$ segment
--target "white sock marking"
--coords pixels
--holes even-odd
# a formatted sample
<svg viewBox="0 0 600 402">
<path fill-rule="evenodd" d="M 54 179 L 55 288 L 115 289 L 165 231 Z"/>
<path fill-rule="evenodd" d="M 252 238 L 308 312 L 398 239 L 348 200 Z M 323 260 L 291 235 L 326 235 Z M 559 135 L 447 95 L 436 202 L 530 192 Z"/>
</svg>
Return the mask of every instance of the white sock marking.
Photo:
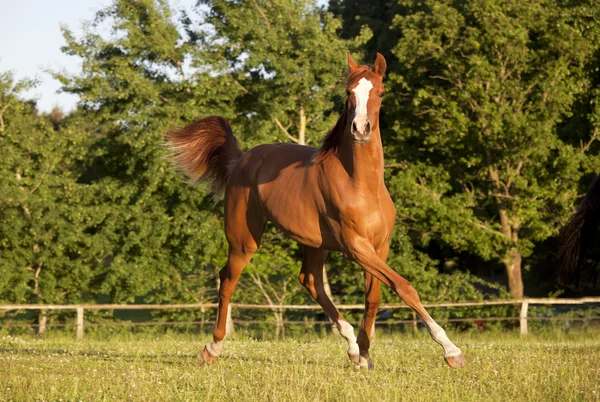
<svg viewBox="0 0 600 402">
<path fill-rule="evenodd" d="M 351 355 L 359 355 L 359 348 L 356 341 L 356 337 L 353 328 L 351 324 L 344 320 L 339 320 L 336 325 L 340 334 L 347 340 L 348 344 L 348 353 Z"/>
<path fill-rule="evenodd" d="M 444 350 L 444 357 L 453 357 L 462 354 L 461 350 L 452 342 L 450 340 L 446 334 L 443 328 L 438 325 L 435 321 L 431 320 L 432 321 L 424 321 L 432 338 L 432 339 L 442 346 Z"/>
<path fill-rule="evenodd" d="M 221 354 L 223 345 L 223 340 L 216 342 L 212 342 L 205 345 L 210 354 L 216 357 L 217 357 Z"/>
</svg>

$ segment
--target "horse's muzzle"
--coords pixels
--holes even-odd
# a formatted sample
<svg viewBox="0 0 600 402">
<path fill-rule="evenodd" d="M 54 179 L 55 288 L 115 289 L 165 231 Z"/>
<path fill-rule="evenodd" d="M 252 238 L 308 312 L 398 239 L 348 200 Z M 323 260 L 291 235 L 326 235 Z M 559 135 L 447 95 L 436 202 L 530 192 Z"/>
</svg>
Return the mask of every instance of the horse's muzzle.
<svg viewBox="0 0 600 402">
<path fill-rule="evenodd" d="M 367 119 L 360 121 L 356 118 L 352 123 L 351 128 L 351 132 L 356 142 L 361 143 L 365 143 L 369 141 L 371 134 L 371 122 Z"/>
</svg>

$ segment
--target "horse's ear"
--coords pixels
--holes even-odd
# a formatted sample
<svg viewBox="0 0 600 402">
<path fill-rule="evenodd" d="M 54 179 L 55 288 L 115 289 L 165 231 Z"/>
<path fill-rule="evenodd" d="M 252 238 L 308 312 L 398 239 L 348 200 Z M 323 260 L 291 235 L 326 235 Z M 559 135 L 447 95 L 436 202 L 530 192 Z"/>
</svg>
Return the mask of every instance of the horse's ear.
<svg viewBox="0 0 600 402">
<path fill-rule="evenodd" d="M 347 56 L 348 66 L 350 70 L 350 71 L 354 71 L 358 66 L 356 62 L 353 59 L 349 51 L 347 51 Z"/>
<path fill-rule="evenodd" d="M 380 76 L 382 77 L 385 73 L 387 65 L 385 58 L 379 53 L 377 53 L 376 60 L 374 66 L 374 72 Z"/>
</svg>

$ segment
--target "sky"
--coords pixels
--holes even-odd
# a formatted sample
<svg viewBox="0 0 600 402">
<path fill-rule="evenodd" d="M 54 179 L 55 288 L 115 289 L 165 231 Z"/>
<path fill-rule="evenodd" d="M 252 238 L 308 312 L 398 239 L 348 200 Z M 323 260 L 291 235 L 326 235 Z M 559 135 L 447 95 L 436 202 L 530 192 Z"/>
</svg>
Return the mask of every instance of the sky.
<svg viewBox="0 0 600 402">
<path fill-rule="evenodd" d="M 50 111 L 56 104 L 64 110 L 72 110 L 78 98 L 74 95 L 57 93 L 60 83 L 52 78 L 50 74 L 43 71 L 47 69 L 65 69 L 70 72 L 78 72 L 80 64 L 76 57 L 63 54 L 60 49 L 65 43 L 60 30 L 60 24 L 64 23 L 75 32 L 82 32 L 82 22 L 92 19 L 96 11 L 110 4 L 110 0 L 0 0 L 0 14 L 2 18 L 0 29 L 0 71 L 11 71 L 17 79 L 35 78 L 40 81 L 37 87 L 26 94 L 27 98 L 38 98 L 38 108 L 44 112 Z"/>
<path fill-rule="evenodd" d="M 16 79 L 35 78 L 40 82 L 34 89 L 26 93 L 24 97 L 37 99 L 38 109 L 43 112 L 49 112 L 55 105 L 66 111 L 74 109 L 78 98 L 74 95 L 59 92 L 61 84 L 50 75 L 47 70 L 64 70 L 74 74 L 80 70 L 80 61 L 77 57 L 63 54 L 60 49 L 65 43 L 60 30 L 60 25 L 65 24 L 77 37 L 81 37 L 83 22 L 92 20 L 96 12 L 111 4 L 112 0 L 0 0 L 0 14 L 2 18 L 0 25 L 0 72 L 11 71 Z M 170 3 L 175 10 L 181 7 L 190 8 L 197 0 L 171 0 Z M 327 0 L 317 0 L 318 4 L 325 5 Z"/>
<path fill-rule="evenodd" d="M 77 100 L 76 96 L 57 92 L 60 88 L 60 83 L 44 70 L 65 70 L 72 73 L 79 72 L 80 62 L 77 57 L 63 54 L 60 49 L 65 43 L 60 30 L 60 24 L 66 24 L 79 38 L 82 32 L 83 22 L 93 20 L 95 12 L 111 4 L 111 0 L 0 0 L 0 14 L 2 18 L 0 25 L 0 71 L 11 71 L 16 79 L 35 78 L 40 81 L 38 86 L 26 94 L 25 98 L 34 98 L 38 100 L 38 109 L 43 112 L 48 112 L 56 105 L 67 111 L 74 109 Z M 176 9 L 180 5 L 188 6 L 195 3 L 195 0 L 179 0 L 170 2 Z"/>
</svg>

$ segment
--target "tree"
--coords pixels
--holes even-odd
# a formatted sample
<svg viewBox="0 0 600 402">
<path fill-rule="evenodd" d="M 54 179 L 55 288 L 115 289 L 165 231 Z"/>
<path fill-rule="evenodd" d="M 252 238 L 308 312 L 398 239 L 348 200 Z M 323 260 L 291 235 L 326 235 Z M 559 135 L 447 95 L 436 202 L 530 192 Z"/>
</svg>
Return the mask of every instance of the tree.
<svg viewBox="0 0 600 402">
<path fill-rule="evenodd" d="M 404 4 L 395 0 L 329 0 L 328 10 L 343 21 L 338 33 L 342 38 L 351 39 L 367 34 L 366 41 L 360 46 L 366 60 L 373 60 L 379 51 L 386 59 L 388 69 L 395 70 L 397 65 L 397 60 L 392 50 L 400 38 L 401 32 L 393 26 L 393 21 L 396 16 L 404 13 Z"/>
<path fill-rule="evenodd" d="M 163 301 L 182 300 L 200 302 L 211 294 L 206 289 L 207 269 L 214 272 L 220 251 L 224 248 L 224 237 L 220 230 L 221 223 L 205 191 L 187 186 L 170 164 L 162 144 L 163 134 L 169 127 L 182 124 L 206 114 L 230 114 L 223 86 L 208 73 L 191 74 L 185 65 L 190 53 L 183 29 L 172 19 L 172 10 L 165 1 L 141 0 L 118 0 L 99 12 L 80 39 L 64 26 L 63 31 L 67 44 L 63 49 L 66 53 L 83 59 L 82 71 L 75 75 L 55 74 L 64 84 L 63 90 L 80 96 L 79 111 L 93 127 L 94 142 L 81 168 L 81 182 L 93 185 L 97 191 L 94 203 L 105 217 L 93 227 L 93 234 L 104 247 L 103 264 L 98 268 L 102 273 L 98 280 L 98 293 L 116 302 L 131 301 L 137 296 L 147 296 L 150 300 Z M 100 26 L 109 28 L 111 34 L 106 37 L 101 34 Z"/>
<path fill-rule="evenodd" d="M 30 87 L 31 83 L 26 81 L 15 82 L 10 74 L 4 72 L 0 77 L 0 185 L 3 190 L 0 199 L 0 301 L 22 303 L 76 303 L 88 300 L 93 274 L 93 267 L 96 255 L 93 240 L 86 232 L 93 217 L 87 207 L 86 186 L 77 182 L 76 165 L 86 151 L 84 134 L 70 126 L 58 131 L 42 116 L 38 115 L 34 102 L 19 99 L 20 92 Z M 47 311 L 41 311 L 38 317 L 39 332 L 44 333 L 47 319 Z"/>
<path fill-rule="evenodd" d="M 587 157 L 585 151 L 561 140 L 556 126 L 568 116 L 578 96 L 587 90 L 590 84 L 584 69 L 595 49 L 581 31 L 567 20 L 561 5 L 554 1 L 506 1 L 492 3 L 478 0 L 464 1 L 429 0 L 424 2 L 404 1 L 408 13 L 396 17 L 394 23 L 403 35 L 394 50 L 402 66 L 394 80 L 406 90 L 396 104 L 406 119 L 395 126 L 404 149 L 397 148 L 397 158 L 408 162 L 394 180 L 395 191 L 404 195 L 407 202 L 399 211 L 406 219 L 415 220 L 425 242 L 435 236 L 452 248 L 468 250 L 487 260 L 501 261 L 505 268 L 511 294 L 515 297 L 523 297 L 522 258 L 530 255 L 535 244 L 553 235 L 571 205 L 579 175 L 579 166 Z"/>
<path fill-rule="evenodd" d="M 201 2 L 209 8 L 203 19 L 210 29 L 205 26 L 190 36 L 197 38 L 198 48 L 195 61 L 197 66 L 207 68 L 219 74 L 219 78 L 234 83 L 237 92 L 236 105 L 245 132 L 252 135 L 251 145 L 277 139 L 305 144 L 318 145 L 319 141 L 334 125 L 343 106 L 341 102 L 343 93 L 342 79 L 346 67 L 344 55 L 348 48 L 355 49 L 368 38 L 368 34 L 353 41 L 345 41 L 337 36 L 336 31 L 340 26 L 340 21 L 316 6 L 314 0 L 280 0 L 272 1 L 252 0 L 237 2 L 226 0 L 205 0 Z"/>
</svg>

